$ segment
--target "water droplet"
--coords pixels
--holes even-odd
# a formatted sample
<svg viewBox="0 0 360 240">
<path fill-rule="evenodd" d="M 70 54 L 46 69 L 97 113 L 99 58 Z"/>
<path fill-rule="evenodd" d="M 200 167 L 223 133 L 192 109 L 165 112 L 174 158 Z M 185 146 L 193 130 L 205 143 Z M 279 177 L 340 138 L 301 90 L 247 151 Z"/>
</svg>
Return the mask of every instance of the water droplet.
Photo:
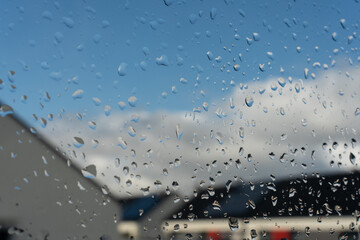
<svg viewBox="0 0 360 240">
<path fill-rule="evenodd" d="M 126 186 L 129 187 L 133 186 L 132 185 L 132 182 L 129 178 L 126 182 Z"/>
<path fill-rule="evenodd" d="M 258 234 L 257 236 L 257 233 L 255 229 L 251 229 L 250 234 L 252 240 L 256 238 L 257 238 Z"/>
<path fill-rule="evenodd" d="M 141 69 L 141 70 L 146 71 L 148 66 L 146 62 L 145 61 L 141 61 L 139 64 L 139 65 Z"/>
<path fill-rule="evenodd" d="M 271 52 L 267 52 L 267 55 L 269 59 L 274 60 L 274 54 Z"/>
<path fill-rule="evenodd" d="M 217 14 L 217 9 L 215 8 L 211 8 L 210 13 L 210 17 L 213 21 L 214 20 Z"/>
<path fill-rule="evenodd" d="M 114 179 L 117 184 L 119 184 L 121 181 L 120 177 L 118 176 L 114 176 Z"/>
<path fill-rule="evenodd" d="M 175 167 L 179 167 L 181 164 L 181 162 L 179 158 L 176 158 L 174 161 L 174 163 Z"/>
<path fill-rule="evenodd" d="M 131 126 L 129 126 L 128 133 L 131 137 L 135 137 L 136 136 L 136 132 L 134 128 Z"/>
<path fill-rule="evenodd" d="M 252 106 L 254 102 L 253 98 L 251 97 L 253 96 L 248 96 L 245 98 L 245 102 L 248 107 L 252 107 Z"/>
<path fill-rule="evenodd" d="M 239 64 L 235 64 L 233 67 L 235 71 L 239 71 L 240 69 L 240 65 Z"/>
<path fill-rule="evenodd" d="M 360 114 L 360 108 L 356 108 L 356 109 L 354 113 L 355 116 L 359 116 Z"/>
<path fill-rule="evenodd" d="M 121 147 L 121 148 L 125 150 L 127 148 L 127 144 L 125 140 L 124 141 L 122 137 L 118 137 L 118 144 L 117 145 Z"/>
<path fill-rule="evenodd" d="M 346 20 L 344 19 L 340 19 L 340 24 L 343 29 L 346 29 Z"/>
<path fill-rule="evenodd" d="M 306 127 L 308 123 L 307 120 L 308 119 L 302 119 L 301 121 L 301 125 L 304 127 Z"/>
<path fill-rule="evenodd" d="M 253 209 L 257 208 L 256 207 L 255 203 L 251 200 L 248 200 L 249 204 L 249 206 Z"/>
<path fill-rule="evenodd" d="M 11 158 L 15 159 L 17 157 L 17 153 L 11 152 L 10 156 L 11 154 Z"/>
<path fill-rule="evenodd" d="M 58 44 L 62 42 L 64 38 L 64 35 L 60 32 L 56 32 L 54 35 L 55 42 Z"/>
<path fill-rule="evenodd" d="M 198 16 L 194 14 L 190 14 L 189 17 L 188 17 L 191 24 L 195 24 L 197 22 L 198 18 Z"/>
<path fill-rule="evenodd" d="M 104 112 L 106 116 L 109 116 L 111 112 L 111 107 L 109 105 L 105 105 L 104 108 Z"/>
<path fill-rule="evenodd" d="M 74 20 L 72 18 L 68 17 L 63 17 L 63 23 L 69 28 L 73 28 L 75 24 Z"/>
<path fill-rule="evenodd" d="M 78 137 L 74 137 L 73 140 L 73 145 L 77 148 L 79 148 L 83 146 L 84 144 L 84 140 L 82 138 Z"/>
<path fill-rule="evenodd" d="M 180 228 L 179 224 L 175 224 L 174 227 L 173 227 L 175 232 L 177 232 L 181 229 Z"/>
<path fill-rule="evenodd" d="M 118 72 L 119 76 L 126 76 L 127 72 L 128 64 L 124 62 L 120 63 L 120 64 L 118 68 Z"/>
<path fill-rule="evenodd" d="M 93 98 L 92 99 L 94 104 L 97 106 L 101 105 L 101 100 L 99 98 L 95 97 Z"/>
<path fill-rule="evenodd" d="M 289 195 L 290 199 L 292 196 L 293 198 L 296 193 L 297 192 L 295 188 L 290 188 L 289 191 Z"/>
<path fill-rule="evenodd" d="M 58 81 L 62 79 L 62 73 L 60 72 L 51 72 L 49 75 L 50 78 L 56 81 Z"/>
<path fill-rule="evenodd" d="M 310 227 L 306 227 L 305 229 L 305 233 L 308 238 L 310 234 Z"/>
<path fill-rule="evenodd" d="M 231 184 L 232 186 L 232 181 L 230 180 L 228 180 L 225 185 L 228 193 L 230 190 Z"/>
<path fill-rule="evenodd" d="M 94 34 L 96 35 L 93 35 L 92 39 L 95 44 L 101 43 L 100 42 L 102 38 L 103 37 L 99 34 Z"/>
<path fill-rule="evenodd" d="M 155 187 L 158 189 L 159 189 L 163 186 L 162 185 L 161 181 L 157 180 L 154 182 Z"/>
<path fill-rule="evenodd" d="M 203 102 L 202 107 L 203 105 L 203 108 L 207 113 L 208 109 L 208 103 L 207 102 Z"/>
<path fill-rule="evenodd" d="M 241 127 L 239 129 L 239 136 L 242 138 L 244 138 L 244 129 L 245 128 Z"/>
<path fill-rule="evenodd" d="M 106 28 L 110 26 L 110 22 L 107 20 L 103 20 L 101 23 L 102 28 Z"/>
<path fill-rule="evenodd" d="M 259 64 L 259 70 L 262 72 L 266 71 L 265 70 L 265 64 Z"/>
<path fill-rule="evenodd" d="M 260 36 L 259 33 L 253 33 L 253 38 L 255 41 L 259 41 L 260 40 Z"/>
<path fill-rule="evenodd" d="M 283 78 L 278 78 L 278 82 L 281 87 L 284 87 L 286 84 L 286 80 Z"/>
<path fill-rule="evenodd" d="M 83 97 L 84 91 L 81 89 L 79 89 L 75 91 L 72 95 L 73 99 L 81 99 Z"/>
<path fill-rule="evenodd" d="M 238 219 L 233 217 L 230 217 L 228 221 L 228 224 L 231 231 L 237 231 L 239 228 Z"/>
<path fill-rule="evenodd" d="M 95 130 L 96 128 L 96 123 L 93 121 L 89 121 L 88 124 L 91 129 Z"/>
<path fill-rule="evenodd" d="M 169 64 L 168 59 L 166 55 L 161 55 L 160 57 L 156 58 L 156 64 L 162 66 L 168 66 Z"/>
<path fill-rule="evenodd" d="M 275 206 L 276 206 L 278 200 L 277 196 L 271 196 L 272 205 Z"/>
<path fill-rule="evenodd" d="M 221 211 L 221 206 L 217 200 L 215 200 L 212 205 L 214 210 Z"/>
<path fill-rule="evenodd" d="M 188 215 L 188 219 L 191 223 L 195 218 L 195 214 L 193 213 L 189 213 Z"/>
<path fill-rule="evenodd" d="M 13 108 L 11 106 L 4 104 L 0 106 L 0 116 L 3 117 L 4 117 L 10 114 L 13 114 Z"/>
<path fill-rule="evenodd" d="M 124 110 L 126 106 L 126 103 L 122 101 L 118 102 L 118 105 L 121 110 Z"/>
<path fill-rule="evenodd" d="M 207 53 L 206 53 L 209 60 L 211 61 L 213 58 L 214 57 L 212 52 L 211 51 L 207 51 Z"/>
<path fill-rule="evenodd" d="M 351 163 L 351 164 L 355 165 L 356 156 L 355 158 L 355 156 L 351 151 L 349 155 L 349 159 Z"/>
<path fill-rule="evenodd" d="M 123 171 L 124 175 L 128 175 L 129 173 L 129 168 L 130 167 L 127 166 L 123 167 Z"/>
<path fill-rule="evenodd" d="M 150 192 L 150 186 L 149 186 L 145 188 L 140 188 L 140 189 L 143 193 L 144 196 L 147 196 Z"/>
<path fill-rule="evenodd" d="M 89 178 L 91 179 L 96 177 L 97 173 L 97 170 L 95 165 L 91 164 L 92 165 L 89 165 L 81 170 L 82 173 L 84 177 Z"/>
<path fill-rule="evenodd" d="M 53 16 L 51 12 L 46 10 L 47 11 L 42 12 L 42 16 L 44 19 L 51 20 L 53 19 Z"/>
<path fill-rule="evenodd" d="M 180 127 L 180 124 L 177 124 L 176 127 L 176 135 L 178 140 L 182 140 L 181 139 L 183 133 Z"/>
<path fill-rule="evenodd" d="M 132 96 L 128 98 L 128 104 L 132 107 L 136 107 L 137 99 L 135 96 Z"/>
<path fill-rule="evenodd" d="M 332 39 L 333 41 L 337 41 L 337 34 L 338 33 L 334 32 L 332 34 Z"/>
<path fill-rule="evenodd" d="M 280 113 L 281 115 L 285 115 L 285 111 L 283 107 L 280 107 Z"/>
<path fill-rule="evenodd" d="M 172 186 L 172 188 L 176 191 L 177 189 L 178 191 L 179 185 L 177 181 L 173 181 Z"/>
<path fill-rule="evenodd" d="M 222 134 L 219 132 L 217 132 L 215 137 L 219 144 L 222 145 L 223 143 Z"/>
<path fill-rule="evenodd" d="M 259 93 L 262 94 L 267 90 L 264 88 L 260 87 L 258 90 Z"/>
</svg>

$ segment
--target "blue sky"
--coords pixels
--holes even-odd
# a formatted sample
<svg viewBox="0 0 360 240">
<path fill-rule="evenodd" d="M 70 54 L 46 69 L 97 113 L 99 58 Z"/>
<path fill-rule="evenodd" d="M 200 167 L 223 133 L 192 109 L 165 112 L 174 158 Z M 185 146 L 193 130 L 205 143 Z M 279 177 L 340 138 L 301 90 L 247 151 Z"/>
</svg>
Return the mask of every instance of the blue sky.
<svg viewBox="0 0 360 240">
<path fill-rule="evenodd" d="M 135 108 L 129 106 L 123 111 L 142 110 L 192 111 L 194 107 L 200 107 L 204 101 L 217 103 L 231 91 L 230 80 L 234 81 L 236 85 L 253 81 L 262 81 L 273 76 L 281 76 L 280 67 L 284 67 L 283 77 L 304 78 L 304 68 L 309 68 L 310 72 L 318 72 L 312 66 L 314 62 L 331 65 L 332 59 L 351 59 L 356 63 L 358 42 L 356 37 L 348 44 L 348 36 L 355 36 L 358 31 L 358 20 L 359 4 L 355 1 L 348 1 L 345 5 L 340 1 L 276 1 L 272 2 L 256 1 L 180 1 L 174 0 L 170 6 L 166 6 L 163 0 L 151 1 L 107 1 L 88 1 L 3 1 L 0 19 L 0 50 L 1 54 L 0 77 L 4 80 L 5 86 L 0 92 L 0 99 L 14 108 L 16 113 L 30 123 L 35 125 L 32 114 L 46 118 L 50 112 L 56 116 L 64 109 L 67 113 L 86 112 L 89 116 L 104 115 L 104 105 L 110 105 L 113 111 L 120 111 L 116 102 L 125 101 L 131 96 L 137 96 L 138 102 Z M 163 55 L 168 58 L 168 66 L 158 65 L 156 59 Z M 125 76 L 118 75 L 118 68 L 121 63 L 126 63 L 127 69 Z M 81 88 L 84 92 L 82 99 L 73 99 L 72 93 Z M 15 78 L 14 83 L 8 80 L 8 70 L 15 70 Z M 92 101 L 93 96 L 99 98 L 103 103 L 97 107 Z M 21 102 L 21 95 L 27 95 L 28 99 L 25 103 Z M 265 64 L 265 72 L 259 71 L 259 64 Z M 16 91 L 9 91 L 10 83 L 17 87 Z M 346 19 L 344 30 L 340 23 L 340 19 Z M 179 82 L 182 77 L 188 80 L 187 85 Z M 234 64 L 240 64 L 239 72 L 234 70 Z M 177 94 L 171 93 L 172 86 L 176 86 Z M 207 54 L 210 50 L 214 58 L 209 60 Z M 267 52 L 273 52 L 273 60 L 267 56 Z M 50 93 L 51 99 L 46 100 L 46 92 Z M 336 41 L 332 37 L 333 32 L 337 32 Z M 221 55 L 221 63 L 214 60 Z M 339 54 L 334 54 L 333 49 L 339 49 Z M 246 37 L 253 40 L 249 46 Z M 167 92 L 167 98 L 162 97 L 163 92 Z M 75 76 L 78 80 L 70 82 Z M 253 33 L 258 33 L 258 37 L 254 37 Z M 209 16 L 212 10 L 214 17 Z"/>
</svg>

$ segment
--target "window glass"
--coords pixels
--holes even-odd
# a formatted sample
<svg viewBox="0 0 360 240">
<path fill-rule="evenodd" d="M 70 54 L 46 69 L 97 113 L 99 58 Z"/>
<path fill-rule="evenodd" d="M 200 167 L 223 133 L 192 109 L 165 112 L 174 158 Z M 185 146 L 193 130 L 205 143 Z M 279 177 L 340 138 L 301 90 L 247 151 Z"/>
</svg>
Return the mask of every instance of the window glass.
<svg viewBox="0 0 360 240">
<path fill-rule="evenodd" d="M 275 1 L 197 0 L 51 1 L 4 0 L 1 5 L 0 28 L 1 63 L 0 68 L 0 160 L 0 239 L 272 239 L 358 239 L 360 175 L 358 169 L 359 153 L 360 85 L 359 72 L 359 4 L 357 0 L 342 1 Z"/>
</svg>

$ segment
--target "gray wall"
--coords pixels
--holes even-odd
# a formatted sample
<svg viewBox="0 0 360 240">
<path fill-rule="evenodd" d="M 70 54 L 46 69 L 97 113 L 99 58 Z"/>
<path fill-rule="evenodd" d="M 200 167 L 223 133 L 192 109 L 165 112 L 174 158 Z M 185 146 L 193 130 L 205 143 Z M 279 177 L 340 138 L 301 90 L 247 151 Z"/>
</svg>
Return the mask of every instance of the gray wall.
<svg viewBox="0 0 360 240">
<path fill-rule="evenodd" d="M 15 239 L 27 239 L 23 236 L 33 235 L 31 239 L 44 239 L 47 234 L 49 239 L 98 239 L 105 234 L 114 239 L 118 239 L 114 217 L 121 214 L 119 204 L 108 196 L 103 195 L 99 187 L 89 180 L 84 178 L 78 169 L 68 166 L 65 159 L 61 157 L 61 153 L 56 151 L 29 131 L 24 125 L 10 115 L 5 117 L 0 117 L 0 224 L 5 227 L 15 226 L 26 231 Z M 82 190 L 77 186 L 79 181 L 86 190 Z M 48 172 L 49 176 L 45 176 L 44 170 Z M 42 155 L 47 161 L 46 165 L 43 160 Z M 24 182 L 24 178 L 28 179 L 29 183 Z M 12 159 L 12 153 L 17 155 Z M 37 171 L 37 177 L 33 172 Z"/>
</svg>

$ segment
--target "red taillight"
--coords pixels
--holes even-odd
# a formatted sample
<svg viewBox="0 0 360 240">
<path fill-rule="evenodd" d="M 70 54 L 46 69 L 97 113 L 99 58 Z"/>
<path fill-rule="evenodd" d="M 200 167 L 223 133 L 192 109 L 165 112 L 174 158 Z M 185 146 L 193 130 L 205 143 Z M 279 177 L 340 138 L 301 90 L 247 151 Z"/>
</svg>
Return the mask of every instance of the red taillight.
<svg viewBox="0 0 360 240">
<path fill-rule="evenodd" d="M 284 239 L 291 240 L 291 232 L 287 231 L 274 231 L 270 233 L 270 239 L 273 240 L 280 240 Z"/>
<path fill-rule="evenodd" d="M 217 232 L 213 231 L 214 232 L 209 232 L 207 233 L 207 237 L 206 239 L 221 240 L 222 238 L 221 234 Z"/>
</svg>

